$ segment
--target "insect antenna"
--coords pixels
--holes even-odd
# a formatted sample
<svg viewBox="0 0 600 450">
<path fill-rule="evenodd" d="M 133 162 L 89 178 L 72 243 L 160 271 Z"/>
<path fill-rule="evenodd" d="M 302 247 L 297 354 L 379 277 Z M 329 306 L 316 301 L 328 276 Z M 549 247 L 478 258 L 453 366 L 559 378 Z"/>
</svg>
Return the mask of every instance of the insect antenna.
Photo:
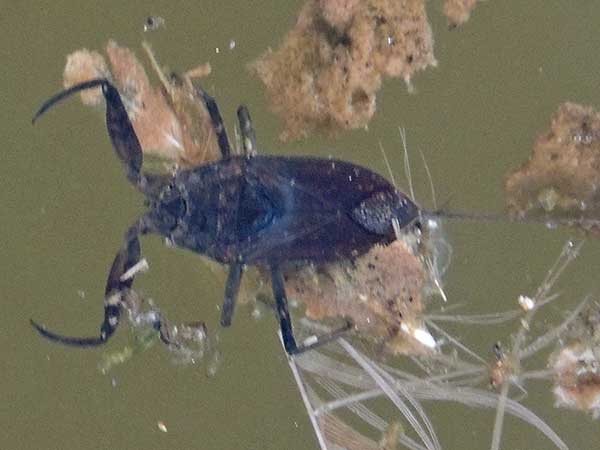
<svg viewBox="0 0 600 450">
<path fill-rule="evenodd" d="M 411 200 L 415 201 L 415 195 L 412 180 L 412 175 L 410 165 L 410 161 L 408 151 L 406 132 L 405 128 L 399 127 L 399 132 L 401 137 L 403 149 L 403 160 L 404 166 L 405 176 L 407 180 L 409 187 L 410 196 Z"/>
<path fill-rule="evenodd" d="M 483 213 L 455 211 L 442 208 L 435 210 L 420 209 L 423 216 L 428 219 L 442 219 L 481 222 L 496 223 L 543 224 L 549 229 L 553 229 L 559 226 L 572 227 L 577 226 L 586 229 L 596 227 L 600 227 L 600 219 L 593 218 L 545 217 L 530 217 L 512 216 L 502 213 Z"/>
<path fill-rule="evenodd" d="M 424 168 L 425 168 L 430 187 L 431 194 L 432 198 L 432 201 L 434 209 L 437 209 L 437 202 L 436 193 L 431 172 L 423 151 L 419 148 L 419 152 L 421 156 Z"/>
<path fill-rule="evenodd" d="M 432 217 L 427 214 L 422 214 L 427 211 L 419 208 L 418 213 L 420 223 L 424 224 L 424 219 L 427 219 L 427 232 L 429 236 L 429 241 L 425 253 L 424 261 L 431 283 L 442 298 L 444 302 L 447 302 L 447 297 L 443 288 L 442 275 L 446 270 L 452 251 L 451 247 L 439 233 L 440 228 L 438 223 Z M 403 148 L 403 160 L 405 176 L 409 186 L 409 197 L 414 202 L 416 202 L 408 149 L 406 129 L 399 127 L 399 131 Z M 436 195 L 431 174 L 422 151 L 421 154 L 428 177 L 433 200 L 434 208 L 437 209 Z M 391 180 L 395 188 L 398 188 L 385 151 L 380 142 L 379 147 L 382 153 Z M 442 246 L 446 249 L 448 256 L 447 264 L 443 264 L 441 270 L 438 258 L 440 253 L 436 245 Z M 404 234 L 397 219 L 392 219 L 392 225 L 396 238 L 400 239 Z"/>
</svg>

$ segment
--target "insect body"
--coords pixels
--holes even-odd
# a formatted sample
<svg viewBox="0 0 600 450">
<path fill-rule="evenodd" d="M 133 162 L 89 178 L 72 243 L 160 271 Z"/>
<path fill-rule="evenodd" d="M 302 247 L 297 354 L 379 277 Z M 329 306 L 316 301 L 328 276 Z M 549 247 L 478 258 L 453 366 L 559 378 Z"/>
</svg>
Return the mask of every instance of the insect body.
<svg viewBox="0 0 600 450">
<path fill-rule="evenodd" d="M 293 354 L 308 348 L 296 344 L 292 330 L 281 268 L 282 263 L 290 261 L 322 262 L 359 256 L 376 244 L 391 242 L 395 237 L 392 224 L 395 220 L 401 228 L 413 223 L 419 215 L 419 208 L 384 178 L 365 168 L 340 160 L 297 157 L 255 156 L 256 145 L 252 126 L 246 107 L 237 110 L 244 143 L 244 155 L 232 155 L 220 114 L 214 99 L 197 86 L 196 94 L 206 105 L 218 138 L 222 160 L 179 172 L 172 176 L 142 173 L 142 150 L 117 89 L 106 79 L 97 79 L 80 84 L 60 93 L 46 102 L 35 116 L 34 121 L 57 102 L 78 91 L 101 86 L 106 102 L 106 119 L 109 136 L 117 154 L 125 166 L 128 179 L 149 198 L 150 209 L 130 227 L 125 236 L 125 243 L 116 256 L 108 276 L 105 293 L 105 316 L 99 337 L 79 338 L 63 336 L 49 331 L 32 321 L 33 326 L 48 339 L 65 344 L 79 346 L 93 346 L 102 344 L 115 332 L 120 316 L 120 293 L 131 287 L 133 280 L 122 276 L 140 260 L 139 235 L 150 233 L 166 236 L 175 246 L 198 252 L 229 266 L 221 319 L 222 326 L 230 326 L 244 265 L 260 265 L 269 267 L 284 344 L 288 353 Z"/>
</svg>

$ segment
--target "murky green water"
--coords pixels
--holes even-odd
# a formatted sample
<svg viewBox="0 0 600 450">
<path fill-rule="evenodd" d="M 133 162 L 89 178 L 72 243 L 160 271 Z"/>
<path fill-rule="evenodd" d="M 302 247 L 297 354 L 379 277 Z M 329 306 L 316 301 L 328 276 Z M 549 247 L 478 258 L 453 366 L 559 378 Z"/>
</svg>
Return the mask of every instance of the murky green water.
<svg viewBox="0 0 600 450">
<path fill-rule="evenodd" d="M 34 129 L 29 122 L 39 103 L 58 89 L 66 54 L 78 48 L 101 49 L 109 37 L 137 49 L 142 38 L 149 38 L 162 61 L 180 70 L 210 60 L 214 73 L 204 85 L 218 98 L 225 120 L 232 125 L 238 103 L 250 105 L 261 145 L 271 153 L 333 155 L 386 172 L 377 144 L 382 142 L 398 179 L 403 170 L 398 125 L 407 128 L 419 198 L 430 207 L 427 183 L 417 150 L 422 150 L 430 167 L 440 203 L 448 201 L 454 210 L 501 211 L 503 174 L 527 158 L 536 134 L 545 130 L 559 102 L 570 100 L 600 107 L 599 1 L 522 0 L 493 0 L 481 3 L 463 29 L 448 31 L 439 1 L 428 2 L 439 66 L 413 79 L 418 93 L 410 96 L 401 81 L 387 81 L 378 99 L 378 111 L 368 131 L 347 132 L 332 141 L 318 136 L 292 145 L 278 145 L 279 124 L 269 112 L 260 83 L 248 75 L 244 65 L 270 46 L 275 47 L 290 26 L 302 2 L 257 1 L 147 2 L 141 5 L 127 2 L 40 2 L 4 0 L 0 13 L 3 37 L 0 49 L 4 66 L 0 74 L 4 115 L 0 124 L 4 145 L 0 174 L 3 235 L 1 292 L 3 309 L 1 422 L 0 449 L 313 449 L 317 445 L 275 334 L 276 321 L 268 316 L 256 323 L 242 306 L 232 327 L 223 337 L 224 360 L 215 379 L 206 379 L 204 367 L 179 367 L 158 347 L 104 376 L 97 369 L 102 350 L 81 351 L 54 346 L 40 339 L 28 326 L 30 316 L 71 334 L 95 333 L 101 319 L 101 304 L 106 272 L 128 226 L 142 209 L 142 198 L 127 184 L 98 116 L 73 100 L 50 114 Z M 539 226 L 451 224 L 446 227 L 455 258 L 446 280 L 450 301 L 476 304 L 479 312 L 509 308 L 518 294 L 532 292 L 570 234 L 564 231 L 549 231 Z M 223 289 L 194 255 L 167 249 L 157 237 L 142 241 L 152 271 L 138 283 L 175 319 L 201 318 L 215 328 Z M 487 448 L 494 416 L 446 404 L 431 409 L 444 448 Z M 545 383 L 530 388 L 527 404 L 546 420 L 575 449 L 591 449 L 600 441 L 599 425 L 585 415 L 555 410 Z M 592 239 L 559 286 L 565 297 L 547 312 L 555 319 L 589 292 L 598 293 L 597 270 L 600 246 Z M 550 448 L 538 433 L 513 420 L 508 420 L 504 449 Z M 477 350 L 484 352 L 510 328 L 492 332 L 480 327 L 461 332 L 461 339 L 480 342 Z M 166 19 L 167 29 L 149 36 L 141 32 L 147 14 L 159 14 Z M 116 350 L 128 341 L 125 328 L 109 345 Z M 156 423 L 164 420 L 169 433 L 160 433 Z M 236 49 L 227 49 L 232 38 Z"/>
</svg>

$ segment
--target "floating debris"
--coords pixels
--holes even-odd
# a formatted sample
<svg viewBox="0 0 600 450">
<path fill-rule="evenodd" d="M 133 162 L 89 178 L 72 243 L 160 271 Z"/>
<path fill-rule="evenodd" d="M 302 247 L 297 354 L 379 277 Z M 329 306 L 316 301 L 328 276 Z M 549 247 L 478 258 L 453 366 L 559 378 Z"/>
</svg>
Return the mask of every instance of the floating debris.
<svg viewBox="0 0 600 450">
<path fill-rule="evenodd" d="M 574 341 L 563 347 L 552 359 L 550 363 L 555 375 L 553 392 L 555 397 L 555 403 L 557 407 L 564 407 L 591 413 L 595 419 L 600 417 L 600 361 L 598 357 L 599 349 L 581 341 Z"/>
<path fill-rule="evenodd" d="M 125 346 L 122 350 L 103 354 L 102 359 L 99 365 L 100 371 L 104 374 L 108 373 L 114 366 L 122 364 L 130 359 L 133 355 L 133 349 L 129 346 Z"/>
<path fill-rule="evenodd" d="M 443 10 L 451 26 L 458 26 L 467 22 L 470 17 L 471 12 L 475 7 L 478 1 L 479 0 L 444 0 Z"/>
<path fill-rule="evenodd" d="M 152 50 L 147 42 L 141 43 L 151 62 L 153 68 L 162 83 L 162 91 L 178 121 L 182 132 L 180 144 L 183 150 L 174 160 L 183 167 L 192 167 L 208 162 L 220 159 L 221 155 L 210 117 L 203 103 L 196 94 L 193 80 L 207 77 L 211 72 L 211 66 L 207 63 L 201 64 L 187 71 L 182 76 L 172 73 L 167 77 L 164 70 L 160 67 Z"/>
<path fill-rule="evenodd" d="M 145 330 L 145 332 L 137 334 L 135 337 L 135 345 L 127 345 L 120 350 L 107 352 L 103 354 L 98 367 L 102 374 L 106 374 L 116 366 L 121 365 L 132 359 L 134 355 L 145 351 L 151 347 L 158 338 L 158 332 L 155 330 Z"/>
<path fill-rule="evenodd" d="M 380 446 L 377 442 L 361 434 L 354 429 L 339 418 L 331 414 L 327 414 L 319 417 L 319 425 L 322 429 L 322 433 L 325 439 L 333 444 L 338 448 L 342 448 L 348 450 L 381 450 L 385 447 Z"/>
<path fill-rule="evenodd" d="M 176 363 L 187 364 L 194 364 L 200 362 L 208 350 L 212 350 L 205 324 L 201 322 L 196 322 L 176 325 L 169 322 L 166 318 L 155 306 L 152 300 L 144 297 L 132 289 L 128 289 L 110 299 L 121 307 L 127 315 L 134 332 L 134 342 L 119 350 L 105 353 L 99 365 L 100 370 L 104 375 L 116 366 L 124 364 L 138 354 L 146 351 L 159 340 L 165 344 L 170 353 L 174 355 Z"/>
<path fill-rule="evenodd" d="M 391 423 L 383 434 L 383 435 L 379 443 L 379 450 L 397 450 L 399 443 L 399 437 L 404 434 L 403 428 L 400 422 L 396 421 Z"/>
<path fill-rule="evenodd" d="M 190 167 L 219 158 L 218 146 L 208 113 L 202 101 L 196 96 L 192 80 L 210 74 L 210 65 L 203 64 L 181 75 L 171 73 L 167 76 L 165 70 L 160 67 L 148 44 L 144 42 L 144 48 L 162 84 L 159 88 L 152 87 L 143 66 L 130 49 L 121 46 L 110 40 L 105 49 L 111 65 L 110 71 L 101 53 L 84 49 L 74 52 L 68 56 L 63 78 L 65 88 L 95 78 L 107 78 L 112 80 L 119 90 L 143 150 L 148 155 L 152 155 L 185 167 Z M 88 105 L 99 105 L 103 103 L 103 98 L 99 89 L 82 91 L 82 101 Z"/>
<path fill-rule="evenodd" d="M 80 49 L 68 55 L 63 74 L 63 84 L 65 88 L 96 78 L 110 78 L 111 74 L 104 58 L 100 53 L 86 49 Z M 81 92 L 80 97 L 84 104 L 90 106 L 96 106 L 103 105 L 104 99 L 100 88 L 88 89 Z"/>
<path fill-rule="evenodd" d="M 592 303 L 583 308 L 570 326 L 568 336 L 561 341 L 559 347 L 549 358 L 549 367 L 553 374 L 554 385 L 553 390 L 556 406 L 588 412 L 595 418 L 600 418 L 600 304 Z"/>
<path fill-rule="evenodd" d="M 364 338 L 382 342 L 389 351 L 398 354 L 420 354 L 430 352 L 436 348 L 435 340 L 420 317 L 424 309 L 423 291 L 427 276 L 422 260 L 408 246 L 404 241 L 398 240 L 387 246 L 376 246 L 364 255 L 351 262 L 347 261 L 317 266 L 312 265 L 299 267 L 286 271 L 286 287 L 289 296 L 305 304 L 305 316 L 313 320 L 321 320 L 325 318 L 343 318 L 351 321 L 357 334 Z"/>
<path fill-rule="evenodd" d="M 154 31 L 162 27 L 163 28 L 166 26 L 165 19 L 159 16 L 148 16 L 144 22 L 144 27 L 143 25 L 144 32 Z"/>
<path fill-rule="evenodd" d="M 578 218 L 572 222 L 594 232 L 599 232 L 600 192 L 600 113 L 596 112 L 593 108 L 572 103 L 563 103 L 552 118 L 550 131 L 538 138 L 529 161 L 508 175 L 505 186 L 509 213 L 521 217 L 529 215 L 543 214 L 551 218 Z"/>
<path fill-rule="evenodd" d="M 525 311 L 529 311 L 534 308 L 535 304 L 535 302 L 531 297 L 524 295 L 519 295 L 518 299 L 518 303 L 521 308 Z"/>
<path fill-rule="evenodd" d="M 167 433 L 167 427 L 164 421 L 160 420 L 157 423 L 157 425 L 158 429 L 162 432 Z"/>
<path fill-rule="evenodd" d="M 146 273 L 149 269 L 149 265 L 146 259 L 147 258 L 143 258 L 135 264 L 120 277 L 120 281 L 123 282 L 131 279 L 135 276 L 140 273 Z"/>
<path fill-rule="evenodd" d="M 309 0 L 301 10 L 295 26 L 289 33 L 278 50 L 265 53 L 249 67 L 262 80 L 271 99 L 272 110 L 284 120 L 285 130 L 279 137 L 285 141 L 304 137 L 314 131 L 331 133 L 339 130 L 365 127 L 375 112 L 376 94 L 380 88 L 383 76 L 402 78 L 408 85 L 416 72 L 437 64 L 433 52 L 433 39 L 423 0 Z"/>
<path fill-rule="evenodd" d="M 489 374 L 490 386 L 494 389 L 499 390 L 504 385 L 511 382 L 514 382 L 520 373 L 520 366 L 519 359 L 517 358 L 511 353 L 504 351 L 500 343 L 496 343 L 493 348 L 495 358 L 495 362 L 490 366 Z"/>
</svg>

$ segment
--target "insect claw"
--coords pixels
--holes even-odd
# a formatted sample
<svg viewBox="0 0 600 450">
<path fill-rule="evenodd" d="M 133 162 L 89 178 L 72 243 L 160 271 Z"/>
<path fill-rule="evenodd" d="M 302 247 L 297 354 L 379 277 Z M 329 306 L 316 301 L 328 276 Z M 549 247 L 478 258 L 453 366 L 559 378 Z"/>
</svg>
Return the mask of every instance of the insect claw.
<svg viewBox="0 0 600 450">
<path fill-rule="evenodd" d="M 57 103 L 75 93 L 88 89 L 100 86 L 102 86 L 104 91 L 105 87 L 108 83 L 108 79 L 95 79 L 85 82 L 78 84 L 55 95 L 42 104 L 40 108 L 36 113 L 32 119 L 32 125 L 47 111 L 51 108 Z"/>
<path fill-rule="evenodd" d="M 62 343 L 60 344 L 78 347 L 92 347 L 102 345 L 108 340 L 102 333 L 100 337 L 87 337 L 83 338 L 66 336 L 57 334 L 48 330 L 43 326 L 30 319 L 31 324 L 41 336 L 53 342 Z"/>
</svg>

